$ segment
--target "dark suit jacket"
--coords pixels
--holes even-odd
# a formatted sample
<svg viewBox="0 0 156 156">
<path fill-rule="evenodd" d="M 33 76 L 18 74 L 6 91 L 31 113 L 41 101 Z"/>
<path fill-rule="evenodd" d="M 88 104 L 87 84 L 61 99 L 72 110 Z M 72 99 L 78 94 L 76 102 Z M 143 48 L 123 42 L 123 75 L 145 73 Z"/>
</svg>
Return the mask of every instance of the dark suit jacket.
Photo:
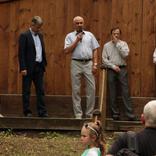
<svg viewBox="0 0 156 156">
<path fill-rule="evenodd" d="M 31 33 L 29 29 L 28 31 L 25 32 L 20 34 L 19 39 L 19 48 L 18 53 L 19 59 L 20 71 L 23 70 L 27 70 L 27 73 L 30 74 L 32 73 L 35 65 L 36 53 L 36 51 L 34 41 Z M 42 34 L 39 33 L 39 37 L 41 42 L 42 48 L 42 61 L 41 63 L 44 71 L 45 71 L 45 67 L 47 64 L 45 50 L 45 48 Z"/>
</svg>

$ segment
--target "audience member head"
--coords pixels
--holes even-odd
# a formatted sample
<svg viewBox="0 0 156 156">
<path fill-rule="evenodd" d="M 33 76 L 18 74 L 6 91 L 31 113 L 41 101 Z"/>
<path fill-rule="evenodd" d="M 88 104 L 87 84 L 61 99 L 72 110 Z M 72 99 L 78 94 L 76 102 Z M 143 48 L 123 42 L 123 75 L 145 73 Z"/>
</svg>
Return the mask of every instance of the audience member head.
<svg viewBox="0 0 156 156">
<path fill-rule="evenodd" d="M 156 128 L 156 100 L 153 100 L 149 102 L 144 106 L 144 108 L 142 116 L 142 120 L 145 125 L 145 127 L 151 127 Z"/>
<path fill-rule="evenodd" d="M 115 38 L 116 41 L 116 39 L 120 39 L 121 31 L 119 27 L 115 27 L 111 29 L 111 36 L 113 43 Z"/>
<path fill-rule="evenodd" d="M 89 148 L 96 147 L 100 148 L 100 150 L 102 154 L 102 156 L 104 155 L 105 151 L 105 143 L 103 135 L 102 127 L 100 121 L 95 121 L 97 122 L 92 122 L 86 123 L 84 124 L 81 130 L 81 141 L 83 145 L 87 147 L 88 146 Z"/>
</svg>

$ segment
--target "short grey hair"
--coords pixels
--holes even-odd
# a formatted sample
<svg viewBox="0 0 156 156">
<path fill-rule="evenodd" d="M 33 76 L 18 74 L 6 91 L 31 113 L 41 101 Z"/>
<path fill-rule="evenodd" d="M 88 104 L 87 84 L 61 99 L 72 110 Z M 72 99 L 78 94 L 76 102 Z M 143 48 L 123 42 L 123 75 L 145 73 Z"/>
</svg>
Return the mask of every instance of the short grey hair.
<svg viewBox="0 0 156 156">
<path fill-rule="evenodd" d="M 41 17 L 39 16 L 34 16 L 32 19 L 32 25 L 37 25 L 35 24 L 42 25 L 43 23 L 43 21 Z"/>
<path fill-rule="evenodd" d="M 145 105 L 143 112 L 145 120 L 145 123 L 147 127 L 155 127 L 156 129 L 156 100 L 153 100 L 149 102 Z"/>
<path fill-rule="evenodd" d="M 78 20 L 80 19 L 83 20 L 84 23 L 84 21 L 83 17 L 79 16 L 77 16 L 73 18 L 73 23 L 74 23 Z"/>
</svg>

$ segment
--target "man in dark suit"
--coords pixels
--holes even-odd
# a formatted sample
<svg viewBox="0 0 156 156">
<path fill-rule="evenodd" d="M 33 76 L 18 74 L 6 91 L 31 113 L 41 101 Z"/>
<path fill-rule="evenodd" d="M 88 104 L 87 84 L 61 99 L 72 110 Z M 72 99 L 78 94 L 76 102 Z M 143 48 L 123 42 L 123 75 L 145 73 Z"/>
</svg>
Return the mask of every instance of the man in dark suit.
<svg viewBox="0 0 156 156">
<path fill-rule="evenodd" d="M 136 132 L 136 134 L 132 137 L 131 135 L 130 139 L 127 134 L 128 133 L 124 133 L 115 140 L 108 150 L 106 156 L 119 156 L 119 153 L 124 156 L 125 155 L 130 155 L 130 154 L 125 154 L 126 152 L 129 153 L 131 152 L 126 149 L 132 150 L 137 153 L 138 156 L 156 156 L 156 100 L 151 100 L 153 101 L 149 101 L 144 107 L 143 112 L 141 116 L 141 120 L 144 125 L 144 128 L 140 130 L 142 131 Z M 131 154 L 132 155 L 134 156 L 134 154 Z"/>
<path fill-rule="evenodd" d="M 44 43 L 42 33 L 41 35 L 40 30 L 43 24 L 42 18 L 38 16 L 34 16 L 32 19 L 30 29 L 25 32 L 21 33 L 19 39 L 19 59 L 20 71 L 22 75 L 22 91 L 23 97 L 22 95 L 23 101 L 23 112 L 26 117 L 31 117 L 32 113 L 30 109 L 30 93 L 32 81 L 33 81 L 36 90 L 37 98 L 37 112 L 39 117 L 48 117 L 45 104 L 44 101 L 44 95 L 43 78 L 45 70 L 45 66 L 47 65 Z"/>
</svg>

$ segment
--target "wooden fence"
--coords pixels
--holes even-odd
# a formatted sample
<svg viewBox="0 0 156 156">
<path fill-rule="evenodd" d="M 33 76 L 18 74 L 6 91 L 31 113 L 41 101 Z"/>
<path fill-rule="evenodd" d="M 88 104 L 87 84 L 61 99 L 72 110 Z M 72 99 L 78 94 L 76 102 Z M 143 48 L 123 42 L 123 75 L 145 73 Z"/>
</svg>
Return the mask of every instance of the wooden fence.
<svg viewBox="0 0 156 156">
<path fill-rule="evenodd" d="M 155 86 L 156 82 L 155 71 L 155 66 L 152 61 L 152 57 L 155 46 L 155 38 L 156 30 L 154 29 L 156 24 L 156 19 L 154 19 L 156 12 L 156 0 L 15 0 L 5 3 L 0 3 L 0 78 L 0 94 L 16 94 L 21 93 L 21 79 L 18 66 L 18 37 L 20 33 L 28 28 L 31 20 L 32 16 L 37 15 L 41 16 L 44 20 L 43 33 L 45 38 L 46 50 L 48 61 L 48 65 L 45 77 L 45 82 L 46 94 L 51 95 L 71 95 L 70 65 L 70 55 L 64 55 L 63 53 L 64 39 L 67 33 L 73 30 L 72 21 L 73 17 L 77 15 L 83 16 L 85 20 L 85 28 L 94 33 L 101 46 L 99 50 L 99 64 L 101 61 L 101 53 L 104 43 L 110 40 L 110 30 L 112 26 L 119 26 L 122 31 L 122 39 L 127 41 L 131 51 L 128 60 L 129 81 L 130 85 L 131 96 L 138 97 L 151 97 L 155 96 L 156 92 Z M 99 72 L 96 76 L 97 94 L 98 96 L 99 80 Z M 84 89 L 82 89 L 82 94 L 84 94 Z M 86 85 L 83 83 L 82 88 Z"/>
</svg>

